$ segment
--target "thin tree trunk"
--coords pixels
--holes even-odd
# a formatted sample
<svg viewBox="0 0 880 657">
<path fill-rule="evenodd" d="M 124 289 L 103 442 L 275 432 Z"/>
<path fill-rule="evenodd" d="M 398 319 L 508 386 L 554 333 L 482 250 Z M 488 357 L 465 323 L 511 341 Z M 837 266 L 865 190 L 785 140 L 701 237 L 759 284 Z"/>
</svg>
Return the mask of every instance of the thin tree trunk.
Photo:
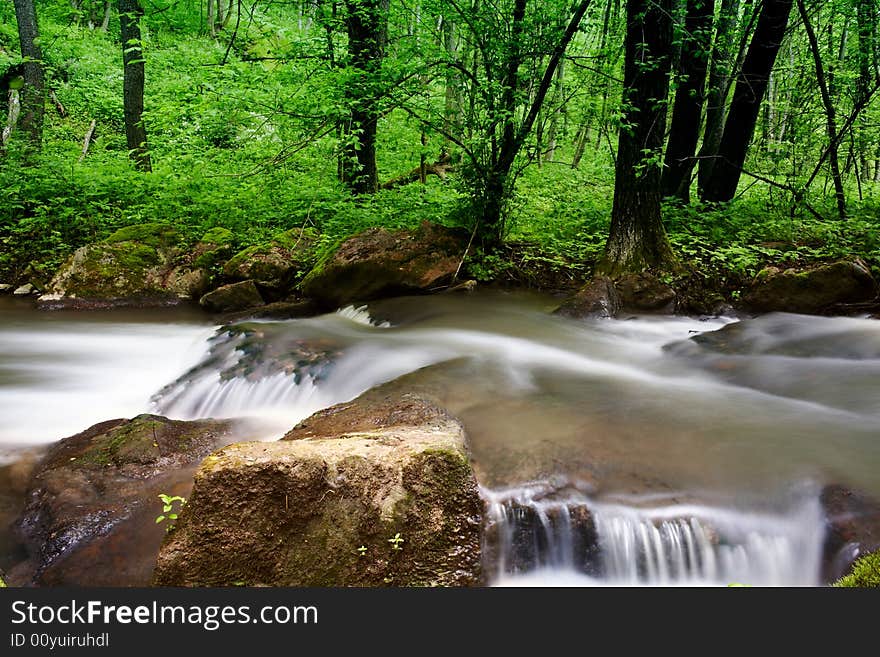
<svg viewBox="0 0 880 657">
<path fill-rule="evenodd" d="M 216 37 L 216 30 L 215 7 L 215 0 L 211 0 L 207 0 L 207 15 L 206 19 L 208 31 L 211 37 Z M 216 0 L 218 2 L 221 0 Z"/>
<path fill-rule="evenodd" d="M 732 52 L 736 22 L 739 6 L 739 0 L 721 0 L 712 53 L 708 81 L 705 124 L 702 143 L 699 153 L 698 176 L 698 187 L 702 189 L 711 174 L 723 133 L 727 98 L 729 91 L 734 57 Z"/>
<path fill-rule="evenodd" d="M 670 135 L 668 139 L 661 182 L 661 194 L 668 197 L 675 196 L 688 204 L 690 197 L 690 182 L 700 131 L 701 118 L 705 99 L 705 88 L 713 13 L 713 0 L 688 0 L 687 4 L 679 79 L 672 116 Z"/>
<path fill-rule="evenodd" d="M 793 0 L 764 0 L 756 29 L 739 75 L 715 163 L 710 177 L 702 191 L 702 200 L 709 202 L 726 202 L 732 200 L 736 192 L 749 144 L 753 135 L 761 104 L 767 88 L 769 77 L 786 31 Z"/>
<path fill-rule="evenodd" d="M 836 198 L 838 215 L 841 220 L 846 219 L 846 199 L 840 172 L 838 150 L 838 137 L 836 121 L 836 113 L 821 57 L 821 53 L 818 42 L 803 0 L 797 0 L 798 9 L 807 35 L 814 64 L 819 88 L 826 116 L 826 127 L 829 139 L 829 152 L 828 157 Z"/>
<path fill-rule="evenodd" d="M 110 18 L 111 16 L 112 0 L 105 0 L 104 13 L 103 19 L 100 28 L 101 31 L 106 33 L 109 27 Z"/>
<path fill-rule="evenodd" d="M 555 77 L 557 69 L 592 0 L 582 0 L 574 9 L 565 31 L 549 57 L 540 82 L 519 128 L 514 125 L 519 89 L 518 82 L 524 55 L 521 50 L 521 38 L 525 25 L 525 15 L 527 0 L 514 0 L 511 40 L 502 87 L 501 109 L 504 117 L 501 139 L 492 164 L 485 178 L 486 183 L 481 230 L 484 246 L 491 250 L 501 243 L 505 231 L 503 209 L 510 191 L 510 173 L 514 162 L 522 146 L 532 130 Z"/>
<path fill-rule="evenodd" d="M 20 108 L 20 126 L 29 139 L 30 148 L 37 151 L 41 149 L 45 108 L 45 87 L 41 48 L 39 44 L 39 29 L 33 0 L 14 0 L 23 63 L 22 68 L 23 86 L 19 93 Z"/>
<path fill-rule="evenodd" d="M 93 119 L 84 137 L 82 150 L 81 155 L 78 160 L 80 162 L 85 158 L 88 152 L 96 127 L 96 121 L 97 120 Z"/>
<path fill-rule="evenodd" d="M 560 124 L 560 117 L 564 121 L 564 117 L 567 112 L 567 108 L 565 100 L 565 87 L 564 80 L 565 72 L 564 59 L 560 64 L 557 70 L 556 81 L 553 99 L 551 105 L 552 113 L 548 130 L 547 147 L 544 160 L 549 162 L 554 159 L 557 147 Z"/>
<path fill-rule="evenodd" d="M 863 98 L 867 95 L 871 80 L 871 66 L 874 59 L 875 41 L 876 15 L 872 16 L 871 7 L 872 3 L 862 0 L 857 2 L 857 11 L 856 15 L 858 36 L 858 76 L 856 86 L 856 92 L 857 98 Z M 859 123 L 859 155 L 862 162 L 862 168 L 865 173 L 868 169 L 868 144 L 870 143 L 869 130 L 866 113 L 862 113 Z"/>
<path fill-rule="evenodd" d="M 145 126 L 143 121 L 145 69 L 139 21 L 144 13 L 139 0 L 118 0 L 118 12 L 120 17 L 124 72 L 123 95 L 126 138 L 130 156 L 138 169 L 148 172 L 152 170 Z"/>
<path fill-rule="evenodd" d="M 627 25 L 625 49 L 623 112 L 615 170 L 615 186 L 610 233 L 598 271 L 614 276 L 651 269 L 666 269 L 674 264 L 674 258 L 661 218 L 661 168 L 660 161 L 663 144 L 672 50 L 671 0 L 627 0 Z"/>
</svg>

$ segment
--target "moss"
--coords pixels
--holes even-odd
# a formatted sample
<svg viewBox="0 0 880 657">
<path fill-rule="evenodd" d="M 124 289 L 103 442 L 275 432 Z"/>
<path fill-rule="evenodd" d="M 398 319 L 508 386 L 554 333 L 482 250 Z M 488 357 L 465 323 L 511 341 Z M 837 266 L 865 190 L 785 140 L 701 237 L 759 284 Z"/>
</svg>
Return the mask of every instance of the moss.
<svg viewBox="0 0 880 657">
<path fill-rule="evenodd" d="M 247 248 L 237 253 L 225 264 L 224 269 L 228 272 L 233 272 L 239 268 L 256 254 L 261 252 L 266 247 L 258 245 L 256 246 L 247 247 Z"/>
<path fill-rule="evenodd" d="M 311 247 L 313 243 L 318 237 L 317 231 L 309 226 L 305 228 L 294 228 L 275 235 L 272 239 L 272 242 L 287 249 L 299 249 Z"/>
<path fill-rule="evenodd" d="M 137 242 L 157 249 L 170 247 L 179 240 L 179 234 L 173 226 L 163 223 L 147 223 L 133 225 L 122 228 L 114 233 L 104 241 L 110 244 L 122 242 Z"/>
<path fill-rule="evenodd" d="M 833 584 L 832 586 L 846 588 L 880 588 L 880 550 L 860 557 L 854 564 L 850 573 L 843 577 Z"/>
<path fill-rule="evenodd" d="M 229 245 L 233 241 L 234 235 L 229 229 L 222 227 L 215 227 L 210 229 L 203 235 L 199 241 L 203 243 L 221 246 Z"/>
<path fill-rule="evenodd" d="M 1 576 L 0 578 L 0 588 L 6 588 L 7 586 L 3 578 Z"/>
</svg>

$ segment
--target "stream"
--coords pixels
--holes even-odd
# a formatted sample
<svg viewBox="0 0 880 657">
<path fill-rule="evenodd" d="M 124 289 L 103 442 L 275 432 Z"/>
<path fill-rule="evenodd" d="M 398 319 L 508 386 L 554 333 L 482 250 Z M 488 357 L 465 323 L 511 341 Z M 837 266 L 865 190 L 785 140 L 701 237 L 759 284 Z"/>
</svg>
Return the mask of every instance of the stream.
<svg viewBox="0 0 880 657">
<path fill-rule="evenodd" d="M 176 419 L 249 418 L 247 440 L 273 440 L 313 413 L 386 382 L 434 396 L 465 425 L 477 478 L 488 507 L 484 560 L 491 584 L 502 586 L 700 585 L 819 586 L 825 525 L 819 495 L 824 486 L 835 483 L 880 498 L 880 321 L 773 313 L 752 319 L 625 316 L 617 320 L 574 320 L 551 315 L 559 300 L 539 294 L 480 291 L 471 294 L 392 298 L 307 319 L 240 322 L 223 328 L 197 309 L 38 312 L 24 301 L 0 297 L 0 462 L 9 464 L 100 421 L 150 412 Z M 0 547 L 11 543 L 4 526 Z"/>
</svg>

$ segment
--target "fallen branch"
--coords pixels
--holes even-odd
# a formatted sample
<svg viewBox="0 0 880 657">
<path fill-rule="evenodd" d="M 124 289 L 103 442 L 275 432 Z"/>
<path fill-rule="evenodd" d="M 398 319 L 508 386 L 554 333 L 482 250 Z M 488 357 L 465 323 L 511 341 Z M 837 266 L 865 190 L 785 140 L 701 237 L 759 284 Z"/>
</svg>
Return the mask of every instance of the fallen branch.
<svg viewBox="0 0 880 657">
<path fill-rule="evenodd" d="M 449 156 L 445 155 L 436 162 L 423 166 L 421 165 L 417 166 L 410 171 L 387 181 L 380 186 L 381 189 L 388 190 L 407 185 L 422 180 L 423 171 L 426 178 L 429 175 L 437 175 L 442 181 L 453 170 Z"/>
<path fill-rule="evenodd" d="M 61 118 L 66 118 L 68 113 L 66 109 L 57 97 L 54 90 L 49 90 L 49 97 L 52 101 L 58 113 Z"/>
<path fill-rule="evenodd" d="M 90 124 L 89 128 L 86 133 L 84 139 L 83 143 L 82 152 L 78 162 L 82 162 L 82 161 L 86 156 L 89 149 L 92 138 L 93 138 L 96 127 L 96 121 L 97 120 L 93 119 Z"/>
</svg>

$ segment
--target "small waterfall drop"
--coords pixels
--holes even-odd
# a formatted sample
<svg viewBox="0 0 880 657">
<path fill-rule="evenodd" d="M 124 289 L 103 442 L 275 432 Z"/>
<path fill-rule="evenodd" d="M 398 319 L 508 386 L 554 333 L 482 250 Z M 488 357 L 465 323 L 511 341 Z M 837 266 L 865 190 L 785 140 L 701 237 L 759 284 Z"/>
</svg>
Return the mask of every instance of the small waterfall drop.
<svg viewBox="0 0 880 657">
<path fill-rule="evenodd" d="M 547 486 L 535 485 L 503 491 L 482 491 L 489 509 L 483 550 L 495 585 L 513 585 L 574 583 L 619 586 L 722 586 L 737 583 L 759 586 L 818 586 L 824 529 L 822 512 L 816 496 L 801 501 L 785 513 L 766 514 L 694 505 L 679 505 L 645 508 L 595 501 L 581 495 L 556 495 Z"/>
</svg>

